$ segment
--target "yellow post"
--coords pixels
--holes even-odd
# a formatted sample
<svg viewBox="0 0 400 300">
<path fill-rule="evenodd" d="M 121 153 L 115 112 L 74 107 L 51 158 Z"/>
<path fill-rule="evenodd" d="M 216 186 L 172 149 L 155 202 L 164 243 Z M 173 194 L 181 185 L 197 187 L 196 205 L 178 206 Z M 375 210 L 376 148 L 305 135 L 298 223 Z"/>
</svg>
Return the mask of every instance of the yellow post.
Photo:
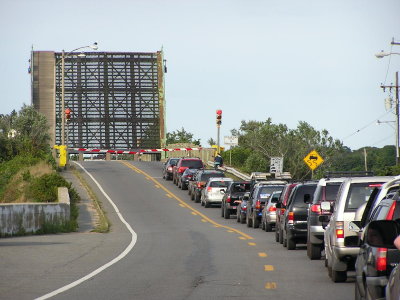
<svg viewBox="0 0 400 300">
<path fill-rule="evenodd" d="M 67 162 L 67 146 L 65 145 L 59 145 L 61 146 L 55 145 L 54 148 L 59 150 L 59 166 L 61 167 L 65 167 Z"/>
</svg>

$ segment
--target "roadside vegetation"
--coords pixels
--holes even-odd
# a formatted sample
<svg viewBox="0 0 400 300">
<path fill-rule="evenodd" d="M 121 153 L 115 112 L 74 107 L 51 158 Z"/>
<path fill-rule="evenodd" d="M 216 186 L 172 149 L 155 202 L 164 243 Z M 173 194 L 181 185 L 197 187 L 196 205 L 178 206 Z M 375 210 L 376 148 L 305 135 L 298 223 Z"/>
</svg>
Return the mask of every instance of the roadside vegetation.
<svg viewBox="0 0 400 300">
<path fill-rule="evenodd" d="M 245 173 L 258 172 L 269 172 L 271 157 L 283 157 L 284 164 L 283 171 L 291 173 L 293 179 L 300 180 L 317 179 L 323 177 L 327 171 L 373 171 L 375 175 L 400 175 L 400 167 L 395 165 L 395 145 L 388 145 L 381 148 L 369 147 L 353 150 L 343 144 L 343 142 L 331 136 L 327 130 L 317 130 L 306 122 L 300 121 L 295 129 L 288 128 L 286 124 L 276 124 L 269 118 L 265 121 L 242 121 L 239 128 L 231 130 L 231 134 L 238 137 L 239 144 L 221 153 L 226 165 L 231 160 L 231 166 Z M 302 159 L 312 150 L 316 150 L 325 161 L 312 173 Z M 183 129 L 167 134 L 167 141 L 178 143 L 198 141 L 193 139 L 193 135 Z M 206 142 L 210 145 L 215 145 L 215 140 L 211 138 Z"/>
<path fill-rule="evenodd" d="M 63 224 L 44 224 L 43 230 L 38 233 L 48 233 L 76 231 L 77 227 L 78 208 L 76 204 L 79 200 L 79 196 L 69 183 L 56 171 L 56 163 L 53 158 L 49 146 L 48 126 L 45 117 L 40 114 L 30 106 L 23 106 L 18 113 L 14 111 L 8 115 L 0 115 L 0 203 L 48 202 L 53 202 L 57 201 L 57 187 L 68 187 L 71 203 L 71 216 L 70 221 Z"/>
</svg>

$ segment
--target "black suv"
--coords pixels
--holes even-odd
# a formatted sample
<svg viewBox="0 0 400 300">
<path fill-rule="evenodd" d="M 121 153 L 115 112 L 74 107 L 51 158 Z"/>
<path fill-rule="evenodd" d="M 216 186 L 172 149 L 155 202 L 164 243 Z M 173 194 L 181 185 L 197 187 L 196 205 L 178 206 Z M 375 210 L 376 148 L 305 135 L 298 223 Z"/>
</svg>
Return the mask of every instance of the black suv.
<svg viewBox="0 0 400 300">
<path fill-rule="evenodd" d="M 172 179 L 174 184 L 177 185 L 184 171 L 189 168 L 192 169 L 200 169 L 204 168 L 204 164 L 200 158 L 196 158 L 192 157 L 194 158 L 181 158 L 173 168 L 173 175 Z"/>
<path fill-rule="evenodd" d="M 250 182 L 244 181 L 234 181 L 229 185 L 222 200 L 221 209 L 221 217 L 224 217 L 225 219 L 229 219 L 231 215 L 232 214 L 236 215 L 238 203 L 240 203 L 240 197 L 244 195 L 244 193 L 250 191 L 250 186 L 251 186 Z"/>
<path fill-rule="evenodd" d="M 287 203 L 285 212 L 283 218 L 283 226 L 282 230 L 283 238 L 283 246 L 290 250 L 294 250 L 297 243 L 306 243 L 307 239 L 307 226 L 308 210 L 308 206 L 317 186 L 316 181 L 311 183 L 305 183 L 296 185 L 291 193 Z M 278 202 L 277 206 L 281 204 Z"/>
<path fill-rule="evenodd" d="M 246 223 L 248 227 L 258 228 L 260 224 L 261 219 L 263 210 L 266 202 L 272 193 L 276 191 L 282 191 L 286 184 L 282 182 L 275 182 L 271 181 L 271 182 L 266 181 L 264 182 L 259 182 L 254 185 L 252 191 L 250 192 L 250 196 L 247 202 Z"/>
</svg>

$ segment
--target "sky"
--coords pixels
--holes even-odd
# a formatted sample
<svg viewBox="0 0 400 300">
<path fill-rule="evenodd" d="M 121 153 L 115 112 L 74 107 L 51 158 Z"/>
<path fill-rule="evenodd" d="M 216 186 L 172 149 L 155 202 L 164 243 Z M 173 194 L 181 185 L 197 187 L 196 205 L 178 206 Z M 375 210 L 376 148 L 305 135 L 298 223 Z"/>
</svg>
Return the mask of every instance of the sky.
<svg viewBox="0 0 400 300">
<path fill-rule="evenodd" d="M 231 135 L 231 130 L 239 128 L 242 120 L 266 121 L 270 117 L 275 124 L 283 123 L 294 130 L 300 121 L 305 121 L 317 130 L 326 129 L 333 138 L 343 141 L 344 145 L 354 150 L 367 146 L 380 147 L 395 144 L 394 110 L 385 108 L 385 99 L 396 94 L 380 88 L 381 83 L 389 85 L 395 82 L 395 72 L 400 70 L 400 55 L 392 55 L 378 60 L 374 55 L 382 50 L 400 53 L 400 46 L 391 45 L 392 39 L 400 43 L 400 0 L 394 0 L 216 0 L 187 1 L 169 0 L 79 0 L 62 1 L 54 0 L 0 0 L 0 114 L 8 114 L 14 109 L 18 111 L 24 104 L 31 104 L 31 89 L 28 68 L 31 49 L 38 50 L 66 51 L 97 42 L 100 51 L 155 52 L 163 48 L 168 70 L 165 80 L 166 96 L 166 119 L 167 133 L 183 128 L 206 146 L 209 138 L 216 140 L 216 109 L 222 109 L 221 139 Z M 377 125 L 377 120 L 384 122 Z"/>
</svg>

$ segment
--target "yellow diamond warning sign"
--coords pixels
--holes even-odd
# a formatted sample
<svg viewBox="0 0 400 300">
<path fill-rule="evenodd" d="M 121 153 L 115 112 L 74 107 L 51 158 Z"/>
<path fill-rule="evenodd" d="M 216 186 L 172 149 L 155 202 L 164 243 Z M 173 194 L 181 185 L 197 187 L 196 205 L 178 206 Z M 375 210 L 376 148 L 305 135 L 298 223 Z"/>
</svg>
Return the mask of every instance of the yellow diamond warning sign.
<svg viewBox="0 0 400 300">
<path fill-rule="evenodd" d="M 314 150 L 312 151 L 304 157 L 303 161 L 308 165 L 311 170 L 315 170 L 318 166 L 324 162 L 323 158 L 319 155 L 317 151 Z"/>
</svg>

